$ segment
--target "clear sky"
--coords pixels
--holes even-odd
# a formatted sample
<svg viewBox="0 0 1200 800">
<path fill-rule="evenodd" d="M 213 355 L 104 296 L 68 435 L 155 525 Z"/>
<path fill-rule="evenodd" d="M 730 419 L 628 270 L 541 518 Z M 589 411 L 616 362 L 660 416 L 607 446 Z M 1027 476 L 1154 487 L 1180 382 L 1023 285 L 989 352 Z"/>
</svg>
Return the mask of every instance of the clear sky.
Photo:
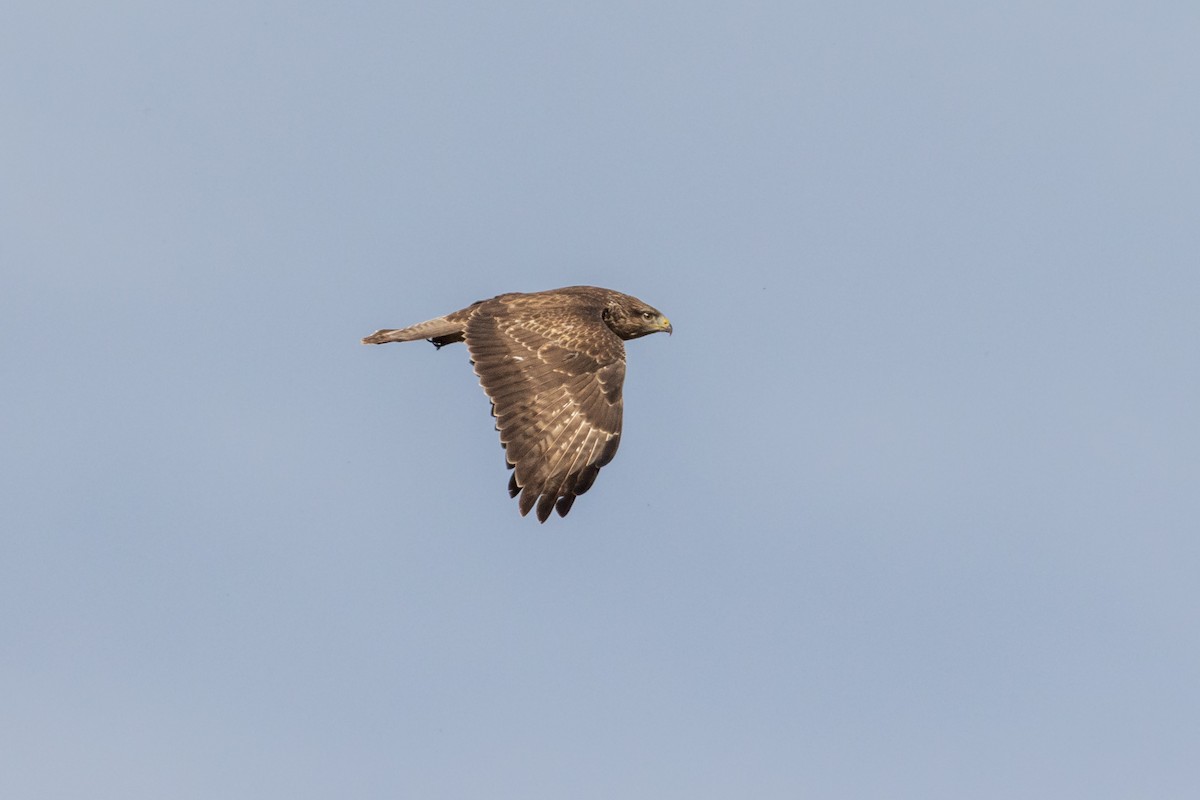
<svg viewBox="0 0 1200 800">
<path fill-rule="evenodd" d="M 1055 798 L 1200 797 L 1200 324 L 1200 6 L 1194 2 L 838 3 L 209 3 L 19 3 L 0 18 L 0 483 L 0 795 L 9 798 Z M 496 294 L 580 283 L 618 288 L 663 309 L 676 333 L 630 342 L 622 451 L 565 520 L 519 517 L 485 398 L 460 347 L 360 346 L 363 334 L 422 321 Z"/>
</svg>

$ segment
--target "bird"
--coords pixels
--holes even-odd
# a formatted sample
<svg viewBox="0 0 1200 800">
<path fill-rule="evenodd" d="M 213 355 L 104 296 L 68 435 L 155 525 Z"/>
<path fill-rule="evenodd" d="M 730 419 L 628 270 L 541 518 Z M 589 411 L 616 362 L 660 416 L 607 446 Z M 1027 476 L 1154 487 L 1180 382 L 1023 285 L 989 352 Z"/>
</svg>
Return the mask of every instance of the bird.
<svg viewBox="0 0 1200 800">
<path fill-rule="evenodd" d="M 508 494 L 517 500 L 521 517 L 536 509 L 536 518 L 543 524 L 554 511 L 565 518 L 576 498 L 592 487 L 600 469 L 613 460 L 621 438 L 626 355 L 623 342 L 659 332 L 673 333 L 672 323 L 660 311 L 635 297 L 595 286 L 572 286 L 540 292 L 502 294 L 448 314 L 405 328 L 379 330 L 361 340 L 365 344 L 429 340 L 437 348 L 464 341 L 479 382 L 490 400 L 510 476 Z"/>
</svg>

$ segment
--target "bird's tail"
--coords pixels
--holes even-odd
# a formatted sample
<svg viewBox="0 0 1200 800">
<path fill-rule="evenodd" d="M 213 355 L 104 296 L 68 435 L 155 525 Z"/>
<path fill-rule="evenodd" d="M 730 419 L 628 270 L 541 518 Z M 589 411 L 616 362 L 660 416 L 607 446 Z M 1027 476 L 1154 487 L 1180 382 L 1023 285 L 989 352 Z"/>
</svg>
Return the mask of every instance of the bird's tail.
<svg viewBox="0 0 1200 800">
<path fill-rule="evenodd" d="M 378 344 L 429 339 L 433 340 L 440 345 L 463 340 L 463 323 L 459 321 L 452 321 L 443 316 L 435 319 L 424 322 L 402 329 L 387 329 L 379 330 L 361 340 L 363 344 Z"/>
</svg>

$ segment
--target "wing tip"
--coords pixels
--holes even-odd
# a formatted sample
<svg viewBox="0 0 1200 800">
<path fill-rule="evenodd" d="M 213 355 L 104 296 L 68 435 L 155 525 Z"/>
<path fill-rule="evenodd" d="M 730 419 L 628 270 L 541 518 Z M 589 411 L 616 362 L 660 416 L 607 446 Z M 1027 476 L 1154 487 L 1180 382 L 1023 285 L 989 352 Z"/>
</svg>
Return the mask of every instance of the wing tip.
<svg viewBox="0 0 1200 800">
<path fill-rule="evenodd" d="M 528 516 L 530 512 L 534 511 L 539 523 L 545 523 L 555 511 L 561 517 L 567 516 L 577 496 L 583 492 L 569 491 L 563 494 L 556 494 L 548 493 L 542 494 L 530 491 L 529 487 L 523 487 L 517 484 L 515 473 L 510 479 L 508 490 L 510 497 L 518 499 L 518 510 L 522 517 Z"/>
</svg>

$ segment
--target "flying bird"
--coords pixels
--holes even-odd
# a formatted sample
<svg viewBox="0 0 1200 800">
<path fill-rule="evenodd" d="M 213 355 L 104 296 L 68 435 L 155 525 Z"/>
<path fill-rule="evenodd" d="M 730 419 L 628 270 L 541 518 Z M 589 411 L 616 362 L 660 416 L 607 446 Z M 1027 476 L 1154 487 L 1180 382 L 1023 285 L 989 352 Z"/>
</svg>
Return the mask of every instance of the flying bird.
<svg viewBox="0 0 1200 800">
<path fill-rule="evenodd" d="M 614 458 L 621 437 L 625 359 L 624 341 L 663 331 L 672 333 L 672 325 L 662 313 L 635 297 L 599 287 L 575 286 L 534 293 L 510 293 L 477 302 L 464 309 L 402 329 L 380 330 L 361 340 L 366 345 L 427 339 L 437 347 L 465 341 L 476 374 L 490 399 L 510 475 L 509 495 L 517 498 L 522 517 L 536 507 L 538 522 L 544 522 L 553 510 L 565 517 L 576 498 L 591 487 L 600 469 Z"/>
</svg>

